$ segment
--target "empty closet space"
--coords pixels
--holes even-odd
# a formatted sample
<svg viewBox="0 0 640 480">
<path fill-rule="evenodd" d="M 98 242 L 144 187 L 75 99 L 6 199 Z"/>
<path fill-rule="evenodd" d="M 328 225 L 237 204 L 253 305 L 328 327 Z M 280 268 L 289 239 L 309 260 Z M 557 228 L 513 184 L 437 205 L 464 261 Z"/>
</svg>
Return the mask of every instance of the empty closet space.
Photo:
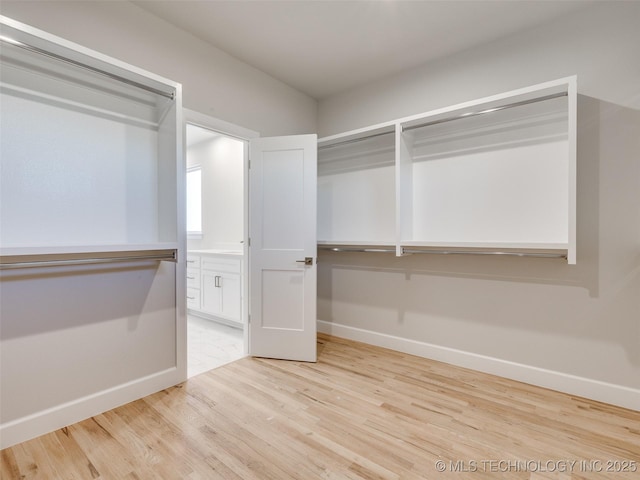
<svg viewBox="0 0 640 480">
<path fill-rule="evenodd" d="M 355 135 L 339 136 L 319 141 L 318 158 L 318 240 L 320 244 L 393 244 L 395 240 L 395 128 L 393 124 L 370 131 L 365 131 Z"/>
<path fill-rule="evenodd" d="M 24 38 L 24 43 L 2 42 L 2 87 L 1 96 L 3 116 L 12 122 L 3 122 L 1 131 L 2 153 L 2 223 L 0 238 L 3 248 L 42 247 L 48 252 L 50 248 L 74 246 L 122 249 L 134 245 L 136 250 L 168 243 L 175 249 L 177 238 L 177 227 L 175 138 L 176 108 L 173 90 L 156 82 L 138 78 L 132 72 L 110 66 L 59 46 L 52 46 L 33 38 Z"/>
<path fill-rule="evenodd" d="M 560 248 L 568 244 L 569 203 L 568 198 L 569 172 L 568 137 L 568 100 L 566 94 L 559 93 L 555 95 L 517 96 L 486 103 L 470 109 L 465 108 L 402 123 L 400 167 L 400 189 L 406 194 L 401 197 L 401 241 L 403 245 L 440 243 L 447 244 L 463 242 L 479 246 L 544 244 Z"/>
<path fill-rule="evenodd" d="M 400 255 L 408 253 L 503 253 L 567 258 L 569 263 L 575 263 L 576 117 L 576 78 L 568 77 L 359 130 L 319 140 L 319 244 L 326 249 L 333 245 L 351 249 L 381 246 Z"/>
</svg>

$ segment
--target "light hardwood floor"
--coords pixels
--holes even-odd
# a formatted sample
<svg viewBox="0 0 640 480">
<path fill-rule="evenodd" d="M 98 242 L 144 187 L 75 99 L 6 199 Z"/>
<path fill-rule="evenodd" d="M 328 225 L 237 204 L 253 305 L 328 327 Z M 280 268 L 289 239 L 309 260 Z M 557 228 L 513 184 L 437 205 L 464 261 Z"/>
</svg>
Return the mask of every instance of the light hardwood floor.
<svg viewBox="0 0 640 480">
<path fill-rule="evenodd" d="M 583 478 L 640 479 L 640 413 L 619 408 L 376 347 L 322 335 L 319 339 L 319 360 L 317 364 L 245 358 L 193 378 L 180 385 L 33 440 L 2 451 L 2 478 L 83 479 L 325 479 L 512 478 Z"/>
</svg>

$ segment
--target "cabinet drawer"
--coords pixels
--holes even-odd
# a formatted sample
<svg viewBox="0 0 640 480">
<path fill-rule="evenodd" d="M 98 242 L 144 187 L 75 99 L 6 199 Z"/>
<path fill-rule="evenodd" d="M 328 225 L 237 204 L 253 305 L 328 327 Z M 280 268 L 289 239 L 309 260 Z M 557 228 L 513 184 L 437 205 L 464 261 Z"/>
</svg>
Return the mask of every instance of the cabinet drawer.
<svg viewBox="0 0 640 480">
<path fill-rule="evenodd" d="M 219 272 L 230 273 L 234 273 L 241 274 L 241 259 L 239 258 L 215 257 L 202 257 L 201 262 L 201 268 L 204 270 L 213 270 Z"/>
<path fill-rule="evenodd" d="M 200 276 L 200 269 L 187 268 L 186 276 L 187 282 L 187 288 L 200 289 L 200 285 L 201 281 Z"/>
<path fill-rule="evenodd" d="M 201 266 L 201 259 L 199 255 L 197 255 L 187 254 L 186 265 L 187 269 L 199 269 Z"/>
<path fill-rule="evenodd" d="M 191 309 L 200 310 L 200 289 L 187 288 L 187 308 Z"/>
</svg>

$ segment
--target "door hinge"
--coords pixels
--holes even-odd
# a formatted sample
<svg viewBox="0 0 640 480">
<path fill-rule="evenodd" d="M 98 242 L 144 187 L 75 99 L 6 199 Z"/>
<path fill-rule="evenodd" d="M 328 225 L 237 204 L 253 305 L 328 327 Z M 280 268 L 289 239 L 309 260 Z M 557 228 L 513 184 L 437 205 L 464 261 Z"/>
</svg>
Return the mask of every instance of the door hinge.
<svg viewBox="0 0 640 480">
<path fill-rule="evenodd" d="M 248 324 L 252 323 L 251 322 L 251 315 L 248 315 Z"/>
<path fill-rule="evenodd" d="M 251 239 L 249 236 L 248 241 L 248 245 L 250 248 L 251 244 Z"/>
</svg>

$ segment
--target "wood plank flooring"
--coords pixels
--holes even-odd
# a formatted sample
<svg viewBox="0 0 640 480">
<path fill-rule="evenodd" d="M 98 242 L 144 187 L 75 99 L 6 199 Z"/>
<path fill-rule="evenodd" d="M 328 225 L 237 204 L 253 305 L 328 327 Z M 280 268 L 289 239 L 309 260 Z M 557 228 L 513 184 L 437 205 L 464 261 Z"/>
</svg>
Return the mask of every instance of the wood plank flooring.
<svg viewBox="0 0 640 480">
<path fill-rule="evenodd" d="M 190 379 L 185 383 L 1 452 L 1 479 L 274 479 L 421 479 L 425 478 L 604 479 L 640 479 L 640 413 L 380 348 L 328 336 L 319 335 L 319 360 L 317 364 L 246 358 Z"/>
</svg>

